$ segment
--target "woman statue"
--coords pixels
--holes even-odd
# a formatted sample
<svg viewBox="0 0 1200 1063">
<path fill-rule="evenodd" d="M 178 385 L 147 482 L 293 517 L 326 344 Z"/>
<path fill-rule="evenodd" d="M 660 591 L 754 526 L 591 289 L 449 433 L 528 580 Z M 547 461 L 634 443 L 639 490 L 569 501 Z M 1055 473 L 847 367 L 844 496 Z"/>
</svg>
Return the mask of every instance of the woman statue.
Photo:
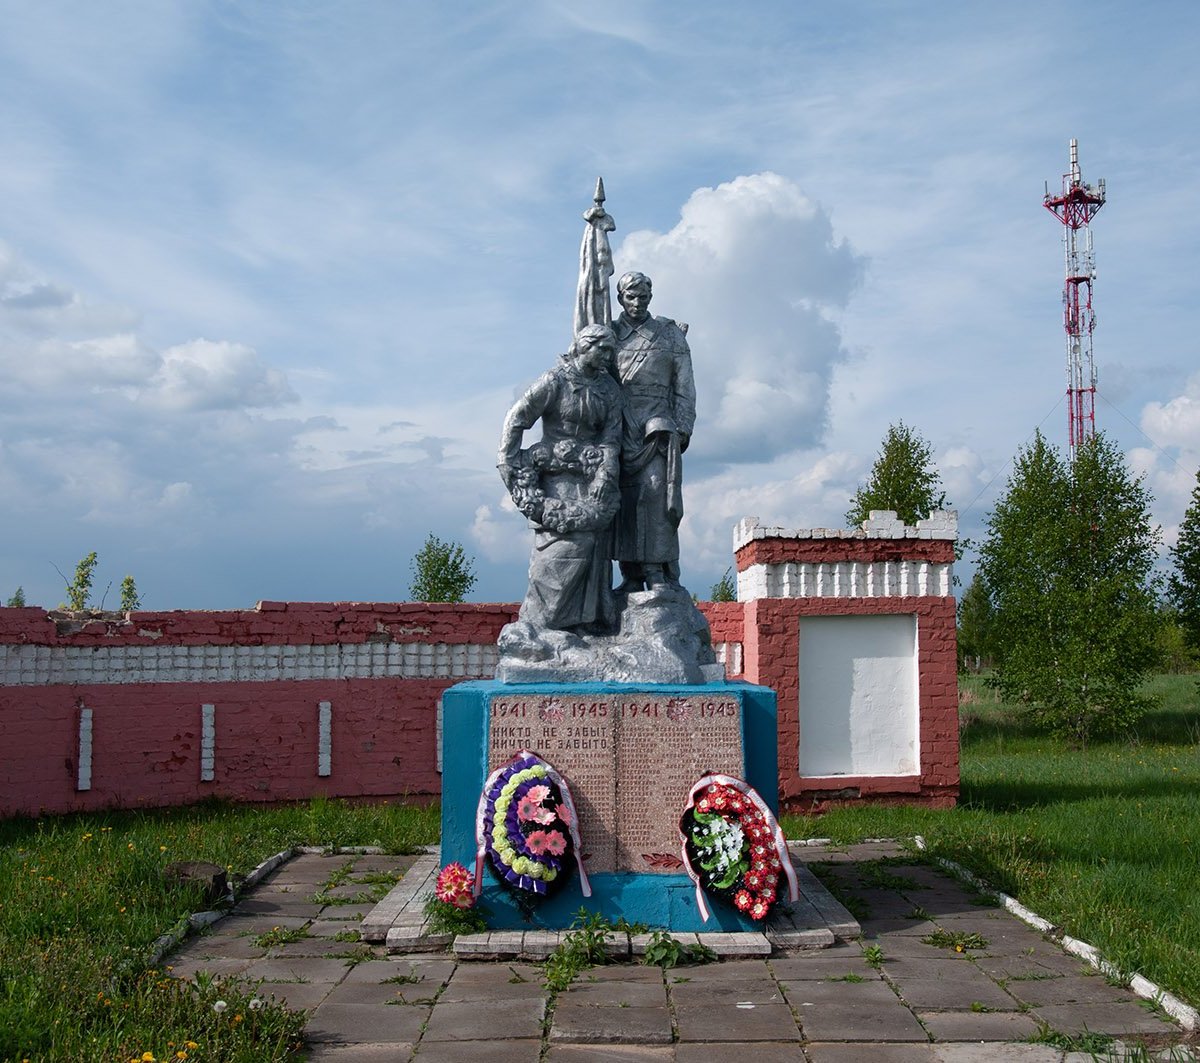
<svg viewBox="0 0 1200 1063">
<path fill-rule="evenodd" d="M 534 628 L 590 633 L 611 632 L 615 622 L 611 588 L 610 527 L 619 503 L 619 457 L 622 423 L 622 392 L 610 372 L 615 348 L 615 335 L 607 325 L 589 325 L 579 332 L 557 366 L 541 376 L 509 410 L 502 430 L 498 461 L 499 473 L 519 510 L 528 518 L 535 530 L 528 589 L 518 618 Z M 542 421 L 542 441 L 522 450 L 523 433 Z"/>
</svg>

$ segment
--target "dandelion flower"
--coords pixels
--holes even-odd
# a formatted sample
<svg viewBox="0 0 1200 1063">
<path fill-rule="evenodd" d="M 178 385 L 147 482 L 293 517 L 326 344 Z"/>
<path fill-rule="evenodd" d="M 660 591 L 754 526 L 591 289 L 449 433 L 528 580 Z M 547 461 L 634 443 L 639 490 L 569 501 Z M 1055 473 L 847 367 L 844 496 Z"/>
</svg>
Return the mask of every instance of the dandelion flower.
<svg viewBox="0 0 1200 1063">
<path fill-rule="evenodd" d="M 223 1013 L 228 1007 L 227 1001 L 222 1000 L 217 1000 L 213 1005 L 213 1011 L 219 1014 Z"/>
<path fill-rule="evenodd" d="M 255 997 L 250 1000 L 248 1004 L 248 1010 L 253 1011 L 259 1010 L 264 1006 L 264 1002 L 262 999 Z"/>
</svg>

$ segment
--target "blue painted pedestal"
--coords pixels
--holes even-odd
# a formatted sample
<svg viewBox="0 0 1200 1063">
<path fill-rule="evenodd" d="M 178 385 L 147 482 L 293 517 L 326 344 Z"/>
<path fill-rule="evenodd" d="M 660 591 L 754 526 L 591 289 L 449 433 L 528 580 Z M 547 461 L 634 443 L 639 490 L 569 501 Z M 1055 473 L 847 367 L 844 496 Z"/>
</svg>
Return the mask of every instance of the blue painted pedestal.
<svg viewBox="0 0 1200 1063">
<path fill-rule="evenodd" d="M 659 698 L 735 697 L 741 707 L 743 763 L 742 776 L 778 814 L 778 784 L 775 692 L 767 688 L 738 682 L 687 686 L 604 684 L 503 684 L 492 681 L 472 681 L 449 688 L 443 695 L 443 780 L 441 846 L 442 864 L 457 861 L 473 870 L 476 851 L 475 818 L 481 791 L 490 772 L 488 765 L 490 702 L 495 697 L 529 696 L 568 699 L 605 695 Z M 529 917 L 522 913 L 509 890 L 501 887 L 485 863 L 482 908 L 490 926 L 497 929 L 567 929 L 582 907 L 607 918 L 683 932 L 761 929 L 759 925 L 718 900 L 709 904 L 710 920 L 703 921 L 696 905 L 695 887 L 688 875 L 633 872 L 589 872 L 593 896 L 584 898 L 576 871 L 555 896 L 536 902 Z M 665 816 L 674 825 L 683 811 L 678 808 L 647 809 L 647 814 Z"/>
</svg>

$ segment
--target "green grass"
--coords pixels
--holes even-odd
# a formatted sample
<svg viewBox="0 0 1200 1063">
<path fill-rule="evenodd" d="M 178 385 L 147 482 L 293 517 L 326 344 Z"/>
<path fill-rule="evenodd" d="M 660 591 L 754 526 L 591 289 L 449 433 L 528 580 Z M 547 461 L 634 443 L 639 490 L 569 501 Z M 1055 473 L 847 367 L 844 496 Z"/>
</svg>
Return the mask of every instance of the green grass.
<svg viewBox="0 0 1200 1063">
<path fill-rule="evenodd" d="M 319 800 L 280 808 L 243 807 L 213 802 L 181 809 L 0 821 L 0 1060 L 62 1061 L 140 1059 L 148 1052 L 158 1060 L 239 1061 L 285 1059 L 298 1042 L 302 1017 L 273 1005 L 261 1006 L 249 989 L 214 981 L 190 988 L 149 967 L 147 960 L 155 940 L 203 905 L 201 889 L 167 885 L 161 871 L 177 860 L 206 860 L 226 866 L 236 878 L 270 855 L 293 845 L 377 845 L 396 853 L 437 840 L 437 807 L 367 806 Z"/>
<path fill-rule="evenodd" d="M 1094 944 L 1123 971 L 1140 973 L 1194 1004 L 1200 1004 L 1200 891 L 1196 887 L 1200 839 L 1200 699 L 1196 676 L 1163 675 L 1148 682 L 1146 691 L 1161 698 L 1161 706 L 1140 722 L 1131 734 L 1078 749 L 1034 732 L 1012 707 L 1001 703 L 976 679 L 963 681 L 962 782 L 959 807 L 951 810 L 866 807 L 833 810 L 818 818 L 786 817 L 784 827 L 789 837 L 826 836 L 843 843 L 871 837 L 924 835 L 932 852 L 963 864 L 1074 936 Z"/>
</svg>

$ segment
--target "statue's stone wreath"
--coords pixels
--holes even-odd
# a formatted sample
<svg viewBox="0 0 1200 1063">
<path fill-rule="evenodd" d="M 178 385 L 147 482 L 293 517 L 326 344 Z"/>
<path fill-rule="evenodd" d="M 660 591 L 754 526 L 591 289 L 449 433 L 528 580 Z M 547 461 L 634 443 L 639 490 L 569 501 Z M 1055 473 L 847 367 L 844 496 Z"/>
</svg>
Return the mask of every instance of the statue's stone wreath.
<svg viewBox="0 0 1200 1063">
<path fill-rule="evenodd" d="M 510 492 L 519 511 L 534 523 L 559 534 L 604 529 L 614 517 L 620 501 L 613 461 L 606 459 L 605 448 L 572 440 L 562 440 L 551 446 L 541 442 L 521 451 Z M 586 493 L 577 499 L 561 499 L 548 496 L 543 487 L 543 477 L 553 474 L 565 474 L 577 476 L 586 482 Z"/>
</svg>

